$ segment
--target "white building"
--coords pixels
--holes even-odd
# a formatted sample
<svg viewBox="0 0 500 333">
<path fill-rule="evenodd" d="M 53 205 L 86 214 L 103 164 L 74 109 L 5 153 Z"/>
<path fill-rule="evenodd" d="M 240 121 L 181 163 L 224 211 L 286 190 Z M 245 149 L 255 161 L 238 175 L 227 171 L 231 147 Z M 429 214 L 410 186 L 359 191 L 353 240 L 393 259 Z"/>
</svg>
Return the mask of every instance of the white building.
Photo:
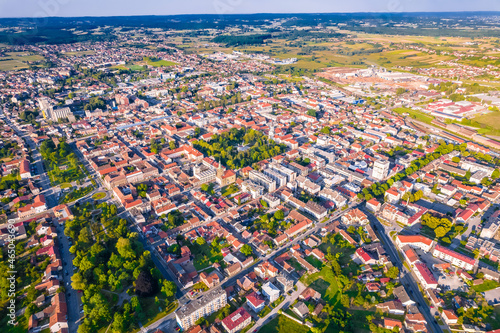
<svg viewBox="0 0 500 333">
<path fill-rule="evenodd" d="M 268 282 L 262 286 L 262 293 L 268 298 L 270 303 L 271 303 L 278 299 L 280 295 L 280 290 L 270 282 Z"/>
<path fill-rule="evenodd" d="M 434 256 L 450 263 L 458 267 L 468 270 L 473 270 L 476 265 L 476 260 L 461 254 L 439 245 L 436 245 L 433 252 L 433 256 Z"/>
<path fill-rule="evenodd" d="M 273 179 L 266 175 L 262 173 L 255 170 L 251 170 L 250 172 L 249 170 L 249 179 L 265 187 L 268 192 L 272 192 L 276 190 L 276 183 Z"/>
<path fill-rule="evenodd" d="M 377 180 L 384 180 L 387 176 L 389 171 L 390 163 L 388 160 L 378 160 L 374 162 L 372 174 L 372 178 L 376 179 Z"/>
</svg>

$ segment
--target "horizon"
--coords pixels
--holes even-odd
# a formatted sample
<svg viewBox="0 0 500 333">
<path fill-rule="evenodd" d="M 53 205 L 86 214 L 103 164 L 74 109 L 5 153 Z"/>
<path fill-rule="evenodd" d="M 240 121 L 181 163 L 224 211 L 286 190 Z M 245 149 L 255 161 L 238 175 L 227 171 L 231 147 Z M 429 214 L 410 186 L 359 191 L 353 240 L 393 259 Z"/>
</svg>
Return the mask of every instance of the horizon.
<svg viewBox="0 0 500 333">
<path fill-rule="evenodd" d="M 500 3 L 495 0 L 478 0 L 474 2 L 463 0 L 443 0 L 439 1 L 427 0 L 416 1 L 404 0 L 356 0 L 346 3 L 342 3 L 338 1 L 312 0 L 305 4 L 301 2 L 288 2 L 284 0 L 256 0 L 251 2 L 240 0 L 215 0 L 209 1 L 193 0 L 188 3 L 178 3 L 160 2 L 156 0 L 144 0 L 139 3 L 129 0 L 111 0 L 107 1 L 91 0 L 84 2 L 73 0 L 40 0 L 33 4 L 31 0 L 19 0 L 14 3 L 7 0 L 0 0 L 0 19 L 59 18 L 112 17 L 158 16 L 201 15 L 242 15 L 275 14 L 367 14 L 444 13 L 494 13 L 500 11 Z"/>
<path fill-rule="evenodd" d="M 231 13 L 225 14 L 222 16 L 231 16 L 274 15 L 322 15 L 345 14 L 388 14 L 393 15 L 416 14 L 468 14 L 466 13 L 475 14 L 500 14 L 500 8 L 499 10 L 487 11 L 483 10 L 475 11 L 468 10 L 446 11 L 417 11 L 395 12 L 365 12 L 361 11 L 357 12 L 283 12 L 266 12 L 244 13 Z M 165 17 L 188 16 L 214 16 L 221 17 L 221 14 L 209 13 L 182 13 L 178 14 L 151 14 L 129 15 L 95 15 L 73 16 L 47 16 L 42 18 L 53 19 L 57 19 L 64 18 L 62 19 L 83 18 L 101 18 L 140 17 Z M 24 16 L 0 16 L 0 19 L 32 19 L 32 17 Z"/>
</svg>

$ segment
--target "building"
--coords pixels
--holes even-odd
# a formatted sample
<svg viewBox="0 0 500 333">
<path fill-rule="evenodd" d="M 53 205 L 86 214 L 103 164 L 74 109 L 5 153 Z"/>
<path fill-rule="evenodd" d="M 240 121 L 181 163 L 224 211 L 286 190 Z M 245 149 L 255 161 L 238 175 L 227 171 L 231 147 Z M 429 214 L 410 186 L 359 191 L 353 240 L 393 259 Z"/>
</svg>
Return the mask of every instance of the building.
<svg viewBox="0 0 500 333">
<path fill-rule="evenodd" d="M 311 200 L 312 201 L 307 202 L 307 203 L 303 209 L 305 211 L 313 216 L 318 220 L 320 220 L 326 217 L 328 213 L 327 209 Z"/>
<path fill-rule="evenodd" d="M 270 178 L 276 182 L 278 188 L 286 185 L 287 181 L 287 177 L 281 174 L 280 173 L 268 168 L 268 169 L 263 170 L 263 172 L 262 173 Z"/>
<path fill-rule="evenodd" d="M 240 308 L 222 320 L 222 325 L 228 333 L 233 333 L 238 331 L 249 325 L 251 321 L 251 317 L 249 313 L 242 307 Z"/>
<path fill-rule="evenodd" d="M 410 298 L 405 289 L 403 285 L 402 285 L 395 288 L 394 287 L 393 293 L 397 299 L 401 302 L 403 306 L 407 307 L 407 306 L 415 304 L 415 302 Z"/>
<path fill-rule="evenodd" d="M 351 225 L 356 224 L 365 225 L 369 223 L 369 221 L 366 215 L 362 211 L 357 208 L 351 210 L 342 216 L 341 221 L 346 225 Z"/>
<path fill-rule="evenodd" d="M 466 270 L 474 270 L 476 264 L 476 260 L 472 258 L 466 256 L 444 247 L 440 245 L 436 245 L 433 252 L 433 256 L 434 256 L 443 260 L 451 263 L 451 264 Z"/>
<path fill-rule="evenodd" d="M 270 303 L 274 302 L 275 301 L 279 298 L 280 294 L 280 290 L 270 282 L 268 282 L 262 286 L 262 293 L 268 298 Z"/>
<path fill-rule="evenodd" d="M 407 245 L 413 248 L 417 248 L 421 249 L 426 252 L 429 252 L 433 246 L 434 245 L 434 241 L 426 237 L 419 235 L 397 235 L 396 239 L 396 243 L 400 249 L 404 246 Z"/>
<path fill-rule="evenodd" d="M 425 264 L 420 262 L 418 262 L 414 264 L 415 269 L 414 270 L 414 271 L 417 276 L 418 277 L 423 288 L 428 289 L 436 289 L 438 285 L 438 282 Z"/>
<path fill-rule="evenodd" d="M 219 162 L 219 167 L 217 168 L 216 175 L 216 180 L 218 184 L 222 187 L 229 185 L 235 182 L 236 180 L 236 174 L 233 170 L 227 169 L 229 170 L 224 170 Z"/>
<path fill-rule="evenodd" d="M 20 166 L 19 174 L 21 178 L 22 179 L 26 179 L 31 178 L 30 165 L 29 161 L 27 159 L 23 159 L 20 163 L 19 168 Z"/>
<path fill-rule="evenodd" d="M 265 306 L 265 302 L 264 298 L 256 293 L 257 292 L 252 292 L 252 293 L 246 296 L 247 302 L 246 302 L 250 309 L 251 309 L 256 313 L 260 313 Z"/>
<path fill-rule="evenodd" d="M 199 165 L 194 167 L 193 168 L 193 173 L 194 177 L 198 179 L 198 183 L 201 184 L 210 183 L 215 181 L 216 179 L 216 171 L 212 168 L 208 168 L 204 170 Z"/>
<path fill-rule="evenodd" d="M 268 193 L 262 197 L 263 200 L 268 203 L 269 207 L 270 208 L 272 209 L 277 207 L 280 203 L 280 198 L 277 196 Z"/>
<path fill-rule="evenodd" d="M 276 190 L 276 183 L 273 179 L 262 173 L 255 170 L 251 170 L 249 173 L 249 179 L 265 187 L 268 192 L 272 192 Z"/>
<path fill-rule="evenodd" d="M 294 311 L 299 317 L 303 319 L 309 314 L 309 310 L 307 306 L 304 302 L 298 302 L 292 307 L 292 311 Z"/>
<path fill-rule="evenodd" d="M 196 321 L 200 318 L 205 317 L 215 312 L 224 307 L 227 303 L 227 295 L 225 290 L 219 287 L 206 293 L 199 299 L 189 302 L 191 303 L 186 304 L 176 311 L 176 320 L 180 328 L 186 330 L 195 324 Z"/>
<path fill-rule="evenodd" d="M 457 324 L 458 320 L 458 316 L 455 314 L 453 310 L 443 310 L 443 315 L 442 313 L 443 318 L 446 323 L 446 324 L 451 325 Z"/>
<path fill-rule="evenodd" d="M 376 179 L 377 180 L 383 180 L 387 177 L 390 165 L 390 162 L 387 160 L 377 160 L 376 162 L 375 160 L 373 167 L 372 178 Z"/>
<path fill-rule="evenodd" d="M 76 120 L 74 116 L 69 107 L 65 107 L 56 109 L 53 108 L 53 106 L 51 106 L 42 112 L 45 119 L 54 121 L 55 122 L 60 121 L 58 120 L 67 118 L 70 122 L 74 122 Z"/>
<path fill-rule="evenodd" d="M 29 204 L 23 207 L 20 207 L 17 212 L 19 217 L 19 218 L 23 218 L 44 212 L 47 208 L 44 195 L 40 195 L 36 196 L 33 201 L 34 201 L 33 204 Z"/>
</svg>

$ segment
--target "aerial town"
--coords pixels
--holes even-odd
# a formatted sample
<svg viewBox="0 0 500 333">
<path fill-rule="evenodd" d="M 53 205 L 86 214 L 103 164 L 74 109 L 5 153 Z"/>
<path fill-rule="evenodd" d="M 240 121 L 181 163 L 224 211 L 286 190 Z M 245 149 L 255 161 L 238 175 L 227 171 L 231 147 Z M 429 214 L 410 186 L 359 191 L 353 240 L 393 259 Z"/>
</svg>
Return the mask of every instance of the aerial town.
<svg viewBox="0 0 500 333">
<path fill-rule="evenodd" d="M 435 67 L 337 66 L 314 72 L 291 73 L 280 69 L 301 64 L 300 55 L 285 55 L 238 49 L 228 50 L 224 42 L 199 42 L 199 52 L 188 51 L 171 41 L 178 37 L 141 34 L 136 46 L 129 42 L 131 32 L 124 29 L 115 39 L 66 43 L 1 45 L 0 64 L 16 61 L 26 67 L 0 70 L 0 245 L 3 251 L 0 264 L 2 327 L 10 327 L 5 332 L 55 333 L 160 332 L 300 332 L 500 332 L 500 143 L 491 128 L 474 126 L 476 118 L 497 117 L 500 95 L 497 89 L 470 80 L 486 75 L 499 78 L 498 67 L 462 65 L 468 54 L 464 49 Z M 435 55 L 434 49 L 406 44 L 406 50 Z M 485 46 L 489 39 L 473 41 Z M 470 57 L 481 52 L 472 47 Z"/>
</svg>

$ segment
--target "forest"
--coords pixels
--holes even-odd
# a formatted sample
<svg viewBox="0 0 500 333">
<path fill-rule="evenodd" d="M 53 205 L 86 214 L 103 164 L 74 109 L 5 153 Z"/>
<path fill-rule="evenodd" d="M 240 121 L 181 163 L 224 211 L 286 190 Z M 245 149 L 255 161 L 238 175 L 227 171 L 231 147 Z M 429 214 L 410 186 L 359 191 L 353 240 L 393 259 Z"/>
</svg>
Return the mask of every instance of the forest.
<svg viewBox="0 0 500 333">
<path fill-rule="evenodd" d="M 244 35 L 240 36 L 228 35 L 221 35 L 214 38 L 212 42 L 218 43 L 225 44 L 226 47 L 232 46 L 247 45 L 256 45 L 263 44 L 265 40 L 272 37 L 269 33 L 264 35 Z"/>
<path fill-rule="evenodd" d="M 287 147 L 283 144 L 278 144 L 272 140 L 270 140 L 260 132 L 252 129 L 243 128 L 239 129 L 234 128 L 229 131 L 221 134 L 212 136 L 210 142 L 199 140 L 194 142 L 194 147 L 206 155 L 213 156 L 216 160 L 221 162 L 225 166 L 231 169 L 237 169 L 252 165 L 252 164 L 278 155 L 284 152 Z"/>
<path fill-rule="evenodd" d="M 164 280 L 162 274 L 155 266 L 152 260 L 150 252 L 144 249 L 137 233 L 129 230 L 125 219 L 118 218 L 116 206 L 103 203 L 96 207 L 100 213 L 95 215 L 91 204 L 80 207 L 75 211 L 75 219 L 68 221 L 65 227 L 65 235 L 75 240 L 75 244 L 70 248 L 70 252 L 75 256 L 73 263 L 79 270 L 72 275 L 72 287 L 76 290 L 83 290 L 82 299 L 85 316 L 78 329 L 78 333 L 96 332 L 101 328 L 105 328 L 111 323 L 111 332 L 125 332 L 131 329 L 138 329 L 138 321 L 146 325 L 150 318 L 156 316 L 159 308 L 163 311 L 173 310 L 175 306 L 174 297 L 176 290 L 176 285 L 172 281 Z M 130 301 L 120 304 L 116 302 L 116 295 L 121 293 L 128 293 Z"/>
</svg>

